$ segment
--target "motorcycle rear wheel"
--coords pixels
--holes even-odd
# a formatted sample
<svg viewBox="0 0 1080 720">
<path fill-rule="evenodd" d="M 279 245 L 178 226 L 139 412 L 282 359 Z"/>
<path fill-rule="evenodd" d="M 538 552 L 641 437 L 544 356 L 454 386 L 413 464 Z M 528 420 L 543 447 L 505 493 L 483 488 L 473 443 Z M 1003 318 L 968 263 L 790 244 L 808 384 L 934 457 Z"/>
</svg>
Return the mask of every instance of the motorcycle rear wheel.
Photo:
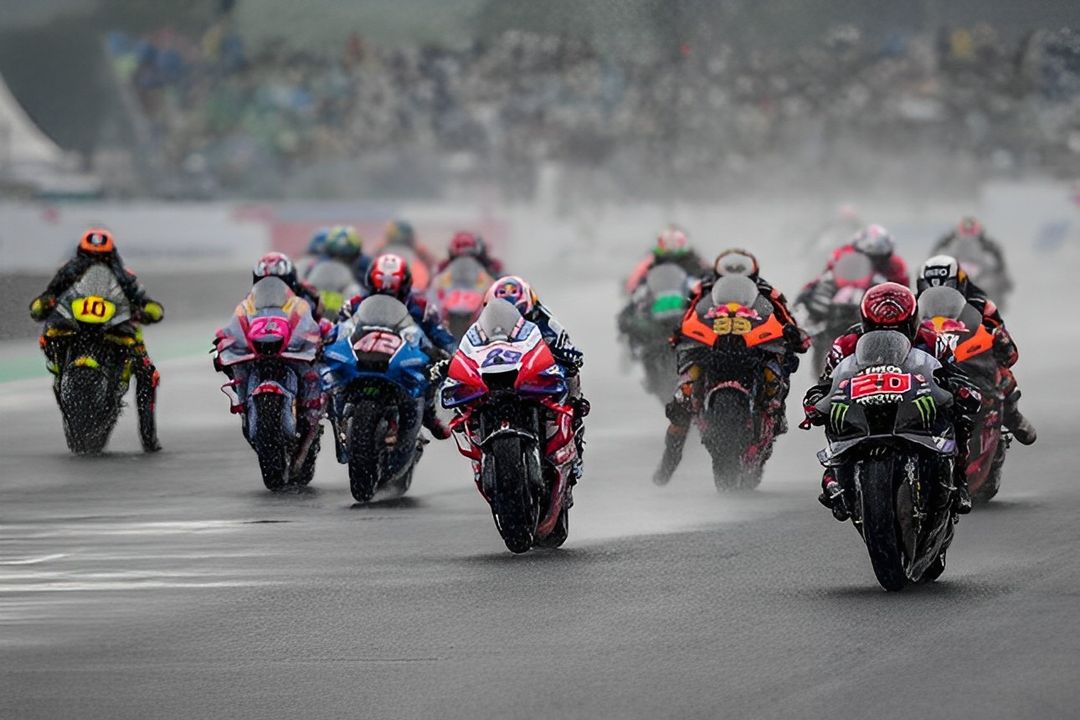
<svg viewBox="0 0 1080 720">
<path fill-rule="evenodd" d="M 989 503 L 999 492 L 1002 480 L 1002 473 L 1008 444 L 1005 437 L 999 438 L 999 443 L 992 462 L 991 468 L 985 481 L 972 498 L 973 503 L 980 504 Z"/>
<path fill-rule="evenodd" d="M 530 463 L 527 458 L 530 448 L 518 436 L 503 436 L 491 441 L 490 457 L 486 461 L 494 465 L 494 491 L 491 498 L 492 513 L 498 530 L 508 550 L 514 553 L 524 553 L 534 545 L 537 520 L 537 510 L 530 492 L 530 485 L 536 478 L 530 477 Z"/>
<path fill-rule="evenodd" d="M 893 475 L 894 459 L 880 459 L 860 461 L 858 481 L 863 536 L 876 577 L 883 588 L 888 591 L 899 591 L 908 583 L 904 567 L 904 560 L 896 512 L 896 494 L 894 490 Z"/>
<path fill-rule="evenodd" d="M 272 392 L 254 396 L 256 423 L 253 445 L 259 461 L 260 470 L 265 487 L 272 492 L 280 491 L 286 484 L 289 476 L 290 462 L 289 443 L 283 435 L 282 429 L 285 398 Z"/>
</svg>

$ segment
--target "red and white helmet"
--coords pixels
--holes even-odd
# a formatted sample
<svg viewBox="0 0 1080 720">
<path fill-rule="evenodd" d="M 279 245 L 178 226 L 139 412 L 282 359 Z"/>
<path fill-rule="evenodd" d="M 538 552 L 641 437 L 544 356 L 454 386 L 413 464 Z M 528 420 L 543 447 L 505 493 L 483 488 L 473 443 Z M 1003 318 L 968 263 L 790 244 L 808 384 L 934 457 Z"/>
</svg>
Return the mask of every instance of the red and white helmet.
<svg viewBox="0 0 1080 720">
<path fill-rule="evenodd" d="M 889 232 L 882 225 L 872 224 L 857 233 L 853 239 L 853 245 L 855 249 L 871 258 L 883 258 L 892 255 L 895 249 L 895 241 Z"/>
<path fill-rule="evenodd" d="M 403 301 L 408 297 L 412 289 L 412 275 L 406 260 L 397 254 L 384 254 L 375 258 L 367 274 L 367 284 L 372 293 L 391 295 Z"/>
<path fill-rule="evenodd" d="M 448 249 L 448 255 L 451 259 L 463 256 L 471 256 L 475 257 L 482 256 L 485 251 L 485 245 L 481 236 L 475 233 L 464 231 L 458 231 L 451 239 Z"/>
<path fill-rule="evenodd" d="M 961 219 L 954 231 L 957 237 L 970 237 L 981 238 L 985 233 L 985 227 L 974 217 L 968 216 Z"/>
<path fill-rule="evenodd" d="M 296 278 L 295 266 L 287 255 L 280 252 L 270 252 L 261 257 L 255 264 L 253 268 L 253 283 L 265 277 L 278 277 L 291 284 Z"/>
<path fill-rule="evenodd" d="M 529 283 L 519 276 L 508 275 L 500 278 L 493 283 L 485 295 L 485 305 L 494 299 L 503 299 L 514 305 L 523 316 L 527 316 L 537 304 L 538 300 L 536 295 Z"/>
<path fill-rule="evenodd" d="M 658 233 L 656 244 L 652 253 L 658 258 L 679 257 L 689 252 L 689 241 L 686 231 L 675 225 L 669 225 Z"/>
<path fill-rule="evenodd" d="M 870 288 L 863 297 L 860 307 L 860 311 L 864 329 L 868 331 L 885 329 L 898 331 L 913 340 L 918 326 L 917 317 L 917 301 L 915 295 L 908 287 L 892 282 L 886 282 Z"/>
</svg>

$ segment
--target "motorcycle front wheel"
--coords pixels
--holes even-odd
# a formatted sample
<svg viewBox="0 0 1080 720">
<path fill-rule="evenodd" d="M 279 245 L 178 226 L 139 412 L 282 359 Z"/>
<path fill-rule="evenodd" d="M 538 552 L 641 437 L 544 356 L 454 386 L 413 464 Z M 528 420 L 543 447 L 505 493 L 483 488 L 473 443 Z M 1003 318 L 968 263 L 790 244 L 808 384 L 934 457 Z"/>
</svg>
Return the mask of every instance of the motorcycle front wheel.
<svg viewBox="0 0 1080 720">
<path fill-rule="evenodd" d="M 283 433 L 283 415 L 285 411 L 285 397 L 274 393 L 265 393 L 254 396 L 256 426 L 253 439 L 253 445 L 258 458 L 260 470 L 265 487 L 272 492 L 280 491 L 286 484 L 289 476 L 290 460 L 289 444 Z"/>
<path fill-rule="evenodd" d="M 540 471 L 530 459 L 533 449 L 519 437 L 509 435 L 491 440 L 486 470 L 494 473 L 493 482 L 494 490 L 490 499 L 494 520 L 507 548 L 514 553 L 524 553 L 534 545 L 538 511 L 530 490 L 531 484 L 538 479 L 532 475 Z"/>
<path fill-rule="evenodd" d="M 867 459 L 859 462 L 857 479 L 862 523 L 862 533 L 875 575 L 883 588 L 888 591 L 899 591 L 907 584 L 907 578 L 904 568 L 904 559 L 896 508 L 896 496 L 894 482 L 894 459 L 887 457 L 882 459 Z"/>
<path fill-rule="evenodd" d="M 61 410 L 66 441 L 70 451 L 76 454 L 100 454 L 106 446 L 119 414 L 115 396 L 116 390 L 111 384 L 107 375 L 100 369 L 74 365 L 65 368 L 60 383 Z"/>
</svg>

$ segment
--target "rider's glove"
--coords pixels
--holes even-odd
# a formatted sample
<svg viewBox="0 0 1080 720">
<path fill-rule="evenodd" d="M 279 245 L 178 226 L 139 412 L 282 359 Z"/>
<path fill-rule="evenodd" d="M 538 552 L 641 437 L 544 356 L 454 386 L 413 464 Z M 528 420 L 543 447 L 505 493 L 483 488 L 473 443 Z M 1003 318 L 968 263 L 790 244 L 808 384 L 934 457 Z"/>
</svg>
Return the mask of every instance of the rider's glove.
<svg viewBox="0 0 1080 720">
<path fill-rule="evenodd" d="M 40 321 L 44 320 L 56 305 L 56 298 L 48 294 L 44 294 L 34 299 L 30 306 L 30 310 L 31 318 L 36 321 Z"/>
<path fill-rule="evenodd" d="M 827 394 L 828 390 L 820 384 L 811 387 L 806 393 L 803 399 L 803 408 L 805 416 L 805 420 L 799 426 L 807 430 L 809 426 L 823 424 L 824 422 L 824 417 L 818 410 L 816 406 Z"/>
<path fill-rule="evenodd" d="M 141 309 L 141 319 L 147 323 L 155 323 L 161 321 L 164 315 L 164 310 L 162 305 L 155 301 L 147 299 L 144 303 Z"/>
<path fill-rule="evenodd" d="M 583 364 L 584 356 L 581 351 L 571 348 L 560 348 L 554 353 L 555 357 L 559 364 L 564 366 L 569 376 L 574 376 Z"/>
<path fill-rule="evenodd" d="M 450 359 L 443 359 L 433 364 L 428 371 L 428 376 L 431 383 L 436 384 L 440 384 L 446 379 L 451 361 Z"/>
</svg>

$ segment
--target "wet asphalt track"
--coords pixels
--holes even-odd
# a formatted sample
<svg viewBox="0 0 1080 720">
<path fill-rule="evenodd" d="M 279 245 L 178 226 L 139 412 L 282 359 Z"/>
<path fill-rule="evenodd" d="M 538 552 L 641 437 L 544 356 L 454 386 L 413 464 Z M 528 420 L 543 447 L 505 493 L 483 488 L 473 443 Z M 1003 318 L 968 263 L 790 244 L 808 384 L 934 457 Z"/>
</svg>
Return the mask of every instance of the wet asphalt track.
<svg viewBox="0 0 1080 720">
<path fill-rule="evenodd" d="M 615 369 L 607 309 L 567 320 L 593 338 L 586 384 L 596 408 L 589 424 L 588 476 L 578 490 L 570 539 L 562 550 L 513 557 L 505 551 L 463 460 L 449 446 L 431 446 L 408 498 L 392 503 L 353 508 L 343 469 L 324 454 L 311 490 L 273 496 L 262 489 L 254 460 L 203 356 L 166 362 L 160 407 L 164 453 L 148 458 L 138 453 L 132 417 L 124 416 L 107 456 L 80 460 L 64 452 L 59 420 L 44 379 L 0 384 L 0 718 L 501 718 L 873 717 L 1068 718 L 1080 713 L 1080 485 L 1075 472 L 1077 420 L 1072 362 L 1032 350 L 1020 366 L 1029 410 L 1043 431 L 1037 450 L 1015 446 L 1000 499 L 962 521 L 941 582 L 893 596 L 880 591 L 855 531 L 837 523 L 815 502 L 819 435 L 796 432 L 782 438 L 760 491 L 741 498 L 714 491 L 703 452 L 694 444 L 671 486 L 654 489 L 649 480 L 664 426 L 658 405 Z M 170 341 L 168 327 L 150 330 L 150 346 Z"/>
</svg>

